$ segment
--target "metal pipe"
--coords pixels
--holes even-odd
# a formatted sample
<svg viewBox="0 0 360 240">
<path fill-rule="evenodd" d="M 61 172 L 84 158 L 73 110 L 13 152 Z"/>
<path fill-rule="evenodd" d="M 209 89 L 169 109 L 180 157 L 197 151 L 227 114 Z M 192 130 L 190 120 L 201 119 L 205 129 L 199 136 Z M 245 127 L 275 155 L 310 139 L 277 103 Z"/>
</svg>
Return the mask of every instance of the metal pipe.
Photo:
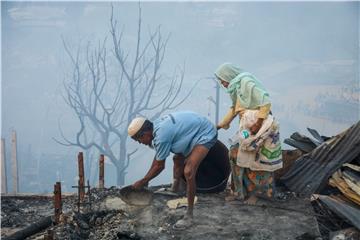
<svg viewBox="0 0 360 240">
<path fill-rule="evenodd" d="M 215 114 L 215 124 L 217 125 L 219 122 L 219 113 L 220 97 L 220 87 L 215 78 L 216 86 L 216 96 L 215 103 L 216 107 Z"/>
</svg>

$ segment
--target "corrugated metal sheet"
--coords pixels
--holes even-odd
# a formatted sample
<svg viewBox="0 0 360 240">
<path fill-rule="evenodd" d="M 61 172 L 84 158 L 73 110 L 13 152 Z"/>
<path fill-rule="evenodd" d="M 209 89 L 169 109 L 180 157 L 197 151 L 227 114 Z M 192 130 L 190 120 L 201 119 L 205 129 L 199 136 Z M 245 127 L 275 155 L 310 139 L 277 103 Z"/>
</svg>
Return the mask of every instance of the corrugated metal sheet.
<svg viewBox="0 0 360 240">
<path fill-rule="evenodd" d="M 358 229 L 360 230 L 360 209 L 354 205 L 351 204 L 346 202 L 339 199 L 335 199 L 335 198 L 323 195 L 320 195 L 319 198 L 323 203 L 335 213 L 339 216 L 345 219 Z"/>
<path fill-rule="evenodd" d="M 360 121 L 344 132 L 323 143 L 311 152 L 303 156 L 296 161 L 290 169 L 281 179 L 284 184 L 292 191 L 308 196 L 316 192 L 319 192 L 327 183 L 329 177 L 339 168 L 345 163 L 351 161 L 360 155 Z"/>
</svg>

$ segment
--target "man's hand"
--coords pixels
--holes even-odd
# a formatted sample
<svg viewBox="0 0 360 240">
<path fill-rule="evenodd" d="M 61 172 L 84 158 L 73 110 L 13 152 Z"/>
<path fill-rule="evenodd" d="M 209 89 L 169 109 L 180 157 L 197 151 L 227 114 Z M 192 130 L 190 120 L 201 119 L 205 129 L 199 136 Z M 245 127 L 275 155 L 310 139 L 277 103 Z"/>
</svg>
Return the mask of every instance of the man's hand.
<svg viewBox="0 0 360 240">
<path fill-rule="evenodd" d="M 165 160 L 158 160 L 154 159 L 152 164 L 151 167 L 146 175 L 140 180 L 134 183 L 132 186 L 135 189 L 139 189 L 148 185 L 149 181 L 151 181 L 154 177 L 158 176 L 161 171 L 165 168 Z"/>
<path fill-rule="evenodd" d="M 144 181 L 144 179 L 142 179 L 138 181 L 133 184 L 132 187 L 135 189 L 140 189 L 148 185 L 148 182 Z"/>
<path fill-rule="evenodd" d="M 254 135 L 258 132 L 262 125 L 263 121 L 262 117 L 261 119 L 260 117 L 255 124 L 250 127 L 250 130 L 253 135 Z"/>
</svg>

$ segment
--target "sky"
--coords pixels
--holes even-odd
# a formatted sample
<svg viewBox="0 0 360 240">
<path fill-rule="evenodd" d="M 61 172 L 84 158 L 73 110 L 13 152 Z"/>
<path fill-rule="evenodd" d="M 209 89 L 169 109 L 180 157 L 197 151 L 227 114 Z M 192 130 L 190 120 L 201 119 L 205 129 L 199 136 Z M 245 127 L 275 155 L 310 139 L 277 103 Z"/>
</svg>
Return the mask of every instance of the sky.
<svg viewBox="0 0 360 240">
<path fill-rule="evenodd" d="M 296 131 L 306 134 L 306 127 L 316 128 L 323 135 L 334 135 L 347 128 L 360 119 L 359 94 L 359 2 L 145 2 L 141 3 L 144 40 L 148 37 L 148 32 L 160 26 L 164 36 L 170 35 L 162 70 L 164 74 L 171 75 L 176 67 L 185 65 L 184 90 L 188 91 L 196 81 L 200 81 L 187 101 L 176 110 L 191 110 L 206 116 L 214 122 L 215 107 L 207 98 L 215 96 L 215 83 L 208 79 L 222 62 L 232 62 L 252 73 L 263 83 L 271 95 L 273 113 L 280 123 L 282 140 Z M 6 149 L 10 148 L 10 134 L 12 130 L 17 130 L 19 151 L 25 152 L 30 148 L 34 157 L 46 154 L 76 156 L 79 149 L 61 146 L 52 139 L 60 137 L 59 122 L 66 136 L 73 136 L 78 126 L 73 113 L 65 103 L 61 95 L 64 91 L 63 83 L 68 80 L 70 73 L 69 60 L 64 50 L 63 39 L 73 50 L 88 43 L 94 46 L 111 35 L 109 30 L 111 6 L 109 2 L 7 2 L 1 1 L 2 60 L 1 89 L 1 136 L 6 142 Z M 123 29 L 125 48 L 131 50 L 136 42 L 136 28 L 138 13 L 138 2 L 114 2 L 114 15 Z M 136 160 L 130 164 L 126 180 L 128 184 L 142 177 L 150 166 L 153 154 L 150 150 L 145 149 L 135 156 Z M 166 183 L 171 181 L 172 163 L 169 157 L 166 170 L 153 183 Z M 230 105 L 230 98 L 222 91 L 220 97 L 220 116 L 224 115 Z M 226 143 L 236 130 L 235 121 L 230 130 L 219 132 L 219 139 Z M 37 157 L 29 158 L 23 153 L 22 166 L 29 164 Z M 67 175 L 59 170 L 57 175 Z M 112 177 L 108 185 L 114 184 Z"/>
</svg>

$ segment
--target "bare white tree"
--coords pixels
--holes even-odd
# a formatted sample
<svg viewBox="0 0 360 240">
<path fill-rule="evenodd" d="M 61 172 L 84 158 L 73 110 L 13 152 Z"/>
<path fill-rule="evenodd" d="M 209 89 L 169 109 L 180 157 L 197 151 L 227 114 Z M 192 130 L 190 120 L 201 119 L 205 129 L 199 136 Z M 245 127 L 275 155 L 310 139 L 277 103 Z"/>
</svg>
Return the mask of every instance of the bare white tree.
<svg viewBox="0 0 360 240">
<path fill-rule="evenodd" d="M 138 14 L 136 43 L 132 50 L 124 44 L 123 35 L 123 29 L 119 29 L 118 22 L 114 17 L 114 9 L 111 5 L 110 29 L 111 43 L 108 47 L 106 38 L 94 48 L 89 42 L 83 50 L 80 45 L 76 52 L 72 51 L 64 39 L 63 42 L 64 48 L 71 62 L 72 70 L 70 79 L 64 82 L 64 99 L 67 105 L 73 110 L 79 122 L 79 128 L 72 139 L 65 136 L 59 125 L 62 140 L 54 139 L 59 143 L 66 146 L 77 146 L 84 150 L 95 149 L 106 156 L 116 167 L 117 177 L 117 185 L 124 185 L 126 172 L 131 157 L 138 149 L 129 149 L 127 141 L 127 126 L 135 116 L 146 116 L 151 119 L 156 118 L 166 111 L 174 109 L 184 102 L 191 93 L 193 88 L 189 89 L 185 95 L 181 95 L 184 77 L 184 68 L 176 69 L 171 77 L 166 77 L 160 73 L 170 35 L 163 37 L 160 26 L 154 31 L 149 31 L 149 36 L 147 40 L 143 41 L 142 28 L 141 7 L 139 3 Z"/>
</svg>

